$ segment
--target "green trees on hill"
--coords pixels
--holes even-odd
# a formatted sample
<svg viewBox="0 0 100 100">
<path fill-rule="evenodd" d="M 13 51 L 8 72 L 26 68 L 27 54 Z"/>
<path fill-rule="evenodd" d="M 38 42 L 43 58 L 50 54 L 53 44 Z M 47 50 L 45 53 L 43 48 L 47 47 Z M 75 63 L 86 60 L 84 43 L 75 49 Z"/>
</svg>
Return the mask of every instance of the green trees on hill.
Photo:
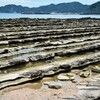
<svg viewBox="0 0 100 100">
<path fill-rule="evenodd" d="M 18 5 L 11 5 L 13 4 L 9 5 L 8 5 L 0 7 L 0 13 L 16 13 L 14 12 L 19 13 L 42 13 L 40 14 L 47 13 L 71 13 L 75 14 L 73 13 L 84 14 L 100 14 L 100 1 L 97 2 L 91 5 L 85 5 L 78 2 L 63 3 L 57 4 L 52 4 L 44 6 L 29 8 L 30 7 L 25 7 Z"/>
</svg>

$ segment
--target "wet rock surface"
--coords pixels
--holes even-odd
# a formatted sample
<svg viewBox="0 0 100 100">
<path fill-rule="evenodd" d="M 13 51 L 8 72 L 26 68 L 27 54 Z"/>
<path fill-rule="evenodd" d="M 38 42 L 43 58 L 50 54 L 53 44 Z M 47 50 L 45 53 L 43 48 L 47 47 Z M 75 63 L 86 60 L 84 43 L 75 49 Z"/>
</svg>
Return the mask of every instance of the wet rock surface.
<svg viewBox="0 0 100 100">
<path fill-rule="evenodd" d="M 72 99 L 77 100 L 94 100 L 98 98 L 100 93 L 99 86 L 99 81 L 100 77 L 96 75 L 100 73 L 100 66 L 95 64 L 100 63 L 100 19 L 87 18 L 79 19 L 36 19 L 22 18 L 20 19 L 0 19 L 0 90 L 3 90 L 9 86 L 22 84 L 23 83 L 31 82 L 31 81 L 54 75 L 63 72 L 67 72 L 65 73 L 67 74 L 60 74 L 56 77 L 58 77 L 57 82 L 50 83 L 50 88 L 60 88 L 57 90 L 53 89 L 55 90 L 49 89 L 43 91 L 44 95 L 48 90 L 48 96 L 52 98 L 45 98 L 42 95 L 38 97 L 43 97 L 42 99 L 45 100 L 64 100 L 62 99 L 68 100 Z M 79 85 L 82 83 L 78 81 L 78 78 L 84 80 L 88 78 L 90 79 L 87 81 L 81 82 L 86 85 Z M 74 71 L 72 70 L 77 69 L 81 70 L 81 71 L 74 73 L 67 73 L 68 71 Z M 66 92 L 67 94 L 69 90 L 73 94 L 71 95 L 66 96 Z M 74 86 L 71 88 L 73 91 L 67 88 L 68 89 L 64 88 L 68 86 Z M 36 93 L 41 93 L 42 89 L 38 89 Z M 61 94 L 56 94 L 56 93 L 59 89 L 60 93 Z M 85 66 L 90 66 L 88 65 L 92 65 L 90 69 L 89 68 Z M 5 97 L 1 97 L 4 98 L 0 100 L 6 100 Z M 92 90 L 91 92 L 87 92 L 89 91 L 88 89 Z M 52 90 L 54 94 L 50 94 Z M 37 100 L 41 100 L 37 97 L 36 98 Z M 93 80 L 91 76 L 91 75 L 93 74 Z M 86 69 L 82 68 L 86 67 Z M 24 99 L 18 98 L 22 100 Z M 25 100 L 29 100 L 28 98 Z M 89 85 L 92 84 L 92 86 Z"/>
<path fill-rule="evenodd" d="M 68 100 L 72 99 L 73 100 L 94 100 L 98 99 L 99 100 L 98 98 L 100 97 L 100 75 L 96 74 L 94 77 L 92 72 L 92 76 L 89 77 L 84 79 L 80 77 L 80 79 L 78 74 L 74 74 L 77 72 L 78 73 L 81 71 L 79 70 L 73 70 L 72 72 L 68 72 L 56 75 L 56 78 L 55 76 L 51 77 L 45 78 L 40 81 L 29 83 L 28 83 L 21 85 L 13 87 L 3 89 L 3 91 L 2 89 L 0 93 L 1 97 L 1 100 L 4 100 L 8 98 L 9 96 L 9 99 L 7 100 L 11 100 L 11 99 L 15 100 L 20 99 L 24 100 L 23 98 L 25 98 L 25 100 L 31 99 L 35 98 L 35 99 L 39 100 L 43 99 L 44 100 L 52 99 L 50 100 L 64 100 L 62 99 Z M 78 81 L 75 83 L 74 83 L 70 81 L 63 81 L 58 80 L 57 76 L 58 77 L 60 75 L 64 75 L 66 74 L 67 76 L 67 73 L 72 76 L 73 75 L 75 75 L 75 79 Z M 13 92 L 13 96 L 12 94 Z M 23 97 L 22 96 L 23 94 Z"/>
<path fill-rule="evenodd" d="M 62 84 L 55 82 L 44 82 L 44 85 L 48 85 L 49 88 L 54 89 L 60 89 L 62 86 Z"/>
<path fill-rule="evenodd" d="M 82 95 L 82 99 L 84 100 L 88 99 L 86 100 L 94 100 L 100 97 L 100 75 L 98 75 L 94 77 L 89 80 L 89 81 L 81 83 L 78 85 L 79 90 L 79 94 Z"/>
</svg>

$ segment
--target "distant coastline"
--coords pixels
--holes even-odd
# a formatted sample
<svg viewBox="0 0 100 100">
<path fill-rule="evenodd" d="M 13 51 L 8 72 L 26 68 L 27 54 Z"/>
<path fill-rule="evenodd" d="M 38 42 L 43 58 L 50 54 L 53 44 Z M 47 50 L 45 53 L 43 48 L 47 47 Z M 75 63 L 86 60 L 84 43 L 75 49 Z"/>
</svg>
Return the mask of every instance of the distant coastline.
<svg viewBox="0 0 100 100">
<path fill-rule="evenodd" d="M 80 14 L 76 13 L 32 13 L 28 12 L 16 13 L 1 13 L 0 11 L 0 14 L 16 14 L 29 15 L 100 15 L 100 13 L 84 13 Z"/>
<path fill-rule="evenodd" d="M 27 12 L 23 12 L 20 14 L 51 14 L 49 13 L 40 13 L 36 12 L 38 13 Z"/>
<path fill-rule="evenodd" d="M 79 2 L 71 2 L 67 3 L 53 4 L 43 6 L 37 7 L 31 7 L 33 8 L 25 7 L 20 5 L 16 5 L 12 4 L 3 6 L 0 7 L 0 13 L 13 13 L 28 14 L 66 14 L 64 15 L 68 14 L 66 15 L 75 14 L 88 15 L 86 14 L 90 15 L 93 14 L 100 15 L 100 1 L 97 2 L 91 5 L 86 5 L 82 4 Z"/>
</svg>

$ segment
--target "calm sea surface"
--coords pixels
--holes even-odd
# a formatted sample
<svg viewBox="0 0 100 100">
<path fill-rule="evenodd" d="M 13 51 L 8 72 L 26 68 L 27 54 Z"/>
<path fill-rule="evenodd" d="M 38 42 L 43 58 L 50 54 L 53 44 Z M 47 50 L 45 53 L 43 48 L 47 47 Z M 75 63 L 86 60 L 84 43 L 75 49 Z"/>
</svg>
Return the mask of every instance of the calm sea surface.
<svg viewBox="0 0 100 100">
<path fill-rule="evenodd" d="M 23 14 L 9 13 L 0 13 L 0 19 L 7 18 L 5 19 L 14 18 L 65 18 L 63 19 L 72 18 L 82 18 L 87 17 L 96 18 L 100 18 L 100 15 L 69 15 L 57 14 L 55 15 L 51 14 L 53 15 L 47 14 Z"/>
</svg>

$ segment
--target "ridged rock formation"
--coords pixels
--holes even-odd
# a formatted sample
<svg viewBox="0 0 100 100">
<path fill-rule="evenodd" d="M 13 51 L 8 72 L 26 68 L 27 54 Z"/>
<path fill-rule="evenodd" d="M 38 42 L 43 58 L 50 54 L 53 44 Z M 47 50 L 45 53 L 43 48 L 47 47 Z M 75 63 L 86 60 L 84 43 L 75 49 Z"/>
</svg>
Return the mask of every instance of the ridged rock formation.
<svg viewBox="0 0 100 100">
<path fill-rule="evenodd" d="M 46 76 L 53 75 L 59 72 L 68 71 L 73 69 L 77 69 L 85 66 L 91 64 L 95 63 L 100 62 L 100 19 L 82 18 L 84 19 L 33 19 L 24 18 L 20 19 L 0 19 L 0 89 L 2 89 L 9 86 L 15 85 L 37 79 L 42 78 Z"/>
</svg>

